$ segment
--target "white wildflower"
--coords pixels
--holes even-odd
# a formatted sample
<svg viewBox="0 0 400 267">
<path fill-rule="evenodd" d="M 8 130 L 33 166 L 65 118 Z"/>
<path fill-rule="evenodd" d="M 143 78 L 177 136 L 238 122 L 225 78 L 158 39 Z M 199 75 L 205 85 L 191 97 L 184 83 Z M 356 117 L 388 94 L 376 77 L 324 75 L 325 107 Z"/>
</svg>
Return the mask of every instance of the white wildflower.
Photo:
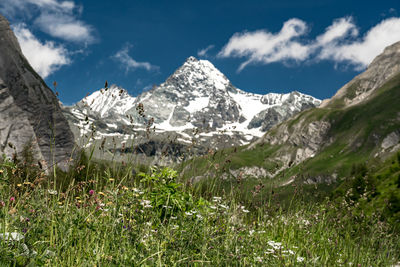
<svg viewBox="0 0 400 267">
<path fill-rule="evenodd" d="M 149 200 L 141 200 L 141 205 L 145 208 L 152 208 L 152 205 L 150 205 L 151 201 Z"/>
<path fill-rule="evenodd" d="M 272 249 L 270 248 L 269 247 L 265 253 L 268 254 L 274 254 L 275 251 Z"/>
<path fill-rule="evenodd" d="M 48 189 L 48 193 L 51 195 L 57 195 L 58 192 L 55 190 Z"/>
<path fill-rule="evenodd" d="M 225 209 L 229 209 L 229 206 L 221 204 L 219 204 L 220 207 Z"/>
<path fill-rule="evenodd" d="M 0 234 L 0 239 L 3 239 L 9 241 L 19 241 L 25 238 L 25 236 L 17 232 L 13 232 L 9 233 L 7 232 L 3 234 Z"/>
<path fill-rule="evenodd" d="M 216 197 L 214 195 L 213 199 L 213 202 L 219 202 L 223 199 L 220 197 Z"/>
<path fill-rule="evenodd" d="M 297 258 L 297 262 L 302 262 L 306 259 L 303 257 L 302 257 L 298 256 Z"/>
<path fill-rule="evenodd" d="M 141 194 L 139 195 L 144 194 L 144 192 L 139 190 L 140 189 L 134 188 L 133 187 L 133 191 L 136 193 Z"/>
<path fill-rule="evenodd" d="M 269 241 L 266 243 L 273 248 L 273 249 L 278 250 L 282 248 L 282 244 L 281 242 Z"/>
<path fill-rule="evenodd" d="M 295 253 L 291 250 L 290 249 L 282 251 L 282 253 L 287 254 L 294 255 Z"/>
</svg>

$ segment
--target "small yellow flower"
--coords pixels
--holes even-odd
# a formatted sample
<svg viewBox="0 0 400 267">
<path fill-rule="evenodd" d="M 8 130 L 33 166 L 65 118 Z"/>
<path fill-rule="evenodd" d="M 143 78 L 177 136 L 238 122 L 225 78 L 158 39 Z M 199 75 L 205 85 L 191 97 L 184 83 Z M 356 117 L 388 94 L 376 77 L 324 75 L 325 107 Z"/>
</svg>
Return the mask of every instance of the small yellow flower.
<svg viewBox="0 0 400 267">
<path fill-rule="evenodd" d="M 113 204 L 113 202 L 109 202 L 105 204 L 108 205 L 108 206 Z"/>
<path fill-rule="evenodd" d="M 74 198 L 78 199 L 76 200 L 79 200 L 81 198 L 78 196 Z"/>
<path fill-rule="evenodd" d="M 76 202 L 81 203 L 82 203 L 82 200 L 79 200 Z"/>
<path fill-rule="evenodd" d="M 21 187 L 23 185 L 21 184 L 17 184 L 17 187 Z"/>
<path fill-rule="evenodd" d="M 33 183 L 29 182 L 27 182 L 27 181 L 22 184 L 27 185 L 31 185 Z"/>
<path fill-rule="evenodd" d="M 122 189 L 125 190 L 129 190 L 129 188 L 125 186 L 123 186 Z"/>
<path fill-rule="evenodd" d="M 98 192 L 99 195 L 105 196 L 106 195 L 102 192 Z"/>
<path fill-rule="evenodd" d="M 3 173 L 5 171 L 1 169 L 0 168 L 0 173 Z"/>
<path fill-rule="evenodd" d="M 58 205 L 62 206 L 60 205 L 64 204 L 62 202 L 58 202 Z"/>
<path fill-rule="evenodd" d="M 109 181 L 112 182 L 116 180 L 114 178 L 110 178 Z"/>
</svg>

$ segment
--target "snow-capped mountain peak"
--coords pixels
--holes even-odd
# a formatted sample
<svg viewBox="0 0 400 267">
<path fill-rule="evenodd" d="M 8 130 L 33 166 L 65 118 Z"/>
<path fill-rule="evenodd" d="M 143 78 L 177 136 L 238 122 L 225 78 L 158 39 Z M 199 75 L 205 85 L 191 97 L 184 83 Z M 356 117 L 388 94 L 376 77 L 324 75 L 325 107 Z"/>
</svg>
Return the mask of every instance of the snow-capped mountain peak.
<svg viewBox="0 0 400 267">
<path fill-rule="evenodd" d="M 210 61 L 206 60 L 199 60 L 192 56 L 185 61 L 183 65 L 174 72 L 174 74 L 169 77 L 164 85 L 178 85 L 178 88 L 182 90 L 190 88 L 191 91 L 197 91 L 201 92 L 213 90 L 224 90 L 229 86 L 230 82 L 225 75 L 220 72 Z"/>
<path fill-rule="evenodd" d="M 299 112 L 305 109 L 320 105 L 319 100 L 295 91 L 290 93 L 284 94 L 271 93 L 264 95 L 245 92 L 237 88 L 208 60 L 199 60 L 194 57 L 189 57 L 164 83 L 135 97 L 130 96 L 125 90 L 117 86 L 112 86 L 107 89 L 102 89 L 86 97 L 71 109 L 71 116 L 76 118 L 75 125 L 85 127 L 80 132 L 81 134 L 89 132 L 89 125 L 84 125 L 78 121 L 88 115 L 90 124 L 97 125 L 98 138 L 105 136 L 122 136 L 129 139 L 133 131 L 144 131 L 150 126 L 159 134 L 171 134 L 177 136 L 177 142 L 187 145 L 192 143 L 195 136 L 202 147 L 222 147 L 246 144 L 263 135 L 268 129 Z M 138 113 L 138 106 L 142 114 Z"/>
<path fill-rule="evenodd" d="M 130 109 L 134 106 L 135 97 L 130 96 L 126 90 L 121 87 L 112 84 L 109 88 L 103 88 L 87 96 L 77 103 L 78 106 L 88 108 L 92 112 L 98 113 L 101 117 L 105 117 L 113 113 L 122 115 L 126 113 Z"/>
</svg>

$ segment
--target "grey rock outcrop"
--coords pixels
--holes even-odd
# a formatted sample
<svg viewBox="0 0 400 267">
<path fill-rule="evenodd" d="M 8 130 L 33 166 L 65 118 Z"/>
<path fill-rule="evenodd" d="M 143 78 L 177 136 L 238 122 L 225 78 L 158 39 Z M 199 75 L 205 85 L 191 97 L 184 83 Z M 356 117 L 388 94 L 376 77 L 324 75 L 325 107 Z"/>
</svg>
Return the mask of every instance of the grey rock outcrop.
<svg viewBox="0 0 400 267">
<path fill-rule="evenodd" d="M 391 133 L 383 139 L 381 146 L 381 148 L 385 150 L 389 148 L 393 147 L 399 144 L 400 142 L 400 128 L 396 133 L 396 131 Z"/>
<path fill-rule="evenodd" d="M 65 169 L 68 165 L 68 159 L 70 158 L 74 145 L 73 135 L 70 129 L 67 121 L 61 111 L 58 100 L 52 91 L 46 85 L 39 75 L 34 71 L 23 54 L 20 47 L 17 39 L 11 29 L 8 22 L 4 17 L 0 15 L 0 153 L 10 157 L 16 153 L 17 157 L 22 152 L 25 146 L 30 145 L 36 159 L 42 161 L 44 160 L 47 166 L 52 166 L 55 162 L 60 167 Z"/>
<path fill-rule="evenodd" d="M 281 146 L 282 148 L 278 150 L 274 156 L 275 160 L 283 163 L 283 166 L 277 173 L 283 169 L 299 163 L 317 154 L 322 146 L 328 145 L 333 141 L 328 137 L 328 133 L 331 126 L 328 121 L 318 120 L 310 122 L 305 121 L 307 118 L 298 115 L 300 119 L 297 124 L 289 125 L 286 123 L 281 124 L 274 128 L 274 132 L 267 132 L 265 136 L 252 143 L 248 149 L 252 149 L 258 145 L 267 143 L 268 144 Z M 296 120 L 297 116 L 291 120 Z"/>
<path fill-rule="evenodd" d="M 320 101 L 310 96 L 302 94 L 296 91 L 287 94 L 289 95 L 270 94 L 264 95 L 260 102 L 271 105 L 271 108 L 262 111 L 255 116 L 253 118 L 250 122 L 248 127 L 249 129 L 261 127 L 260 129 L 263 133 L 267 131 L 274 126 L 292 117 L 296 114 L 304 110 L 316 107 L 320 104 Z M 285 100 L 281 98 L 286 97 Z"/>
<path fill-rule="evenodd" d="M 338 90 L 336 94 L 330 99 L 322 102 L 320 106 L 321 108 L 335 106 L 339 103 L 338 105 L 351 106 L 366 100 L 374 93 L 375 89 L 379 88 L 386 82 L 395 75 L 400 72 L 400 41 L 385 48 L 383 52 L 379 55 L 371 62 L 366 71 L 357 76 L 348 83 Z M 341 99 L 344 103 L 340 103 Z"/>
</svg>

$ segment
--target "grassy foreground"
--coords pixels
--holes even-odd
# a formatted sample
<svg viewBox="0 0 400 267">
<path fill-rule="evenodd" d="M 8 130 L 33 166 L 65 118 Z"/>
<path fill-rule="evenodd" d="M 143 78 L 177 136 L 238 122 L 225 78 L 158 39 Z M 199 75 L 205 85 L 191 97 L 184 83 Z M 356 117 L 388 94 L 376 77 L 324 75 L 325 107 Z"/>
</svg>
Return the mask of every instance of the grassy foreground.
<svg viewBox="0 0 400 267">
<path fill-rule="evenodd" d="M 47 177 L 38 170 L 24 168 L 5 159 L 0 166 L 0 265 L 11 266 L 166 266 L 332 266 L 391 266 L 400 261 L 400 237 L 392 226 L 380 220 L 380 214 L 365 215 L 354 210 L 354 204 L 342 197 L 335 201 L 327 200 L 322 203 L 311 203 L 295 195 L 286 209 L 280 208 L 270 199 L 257 209 L 243 206 L 242 202 L 235 195 L 218 192 L 207 192 L 208 197 L 204 198 L 189 187 L 185 187 L 177 181 L 177 172 L 168 168 L 151 170 L 146 173 L 133 174 L 131 167 L 100 166 L 95 164 L 77 165 L 74 170 L 62 177 Z M 68 183 L 59 183 L 61 178 Z"/>
</svg>

